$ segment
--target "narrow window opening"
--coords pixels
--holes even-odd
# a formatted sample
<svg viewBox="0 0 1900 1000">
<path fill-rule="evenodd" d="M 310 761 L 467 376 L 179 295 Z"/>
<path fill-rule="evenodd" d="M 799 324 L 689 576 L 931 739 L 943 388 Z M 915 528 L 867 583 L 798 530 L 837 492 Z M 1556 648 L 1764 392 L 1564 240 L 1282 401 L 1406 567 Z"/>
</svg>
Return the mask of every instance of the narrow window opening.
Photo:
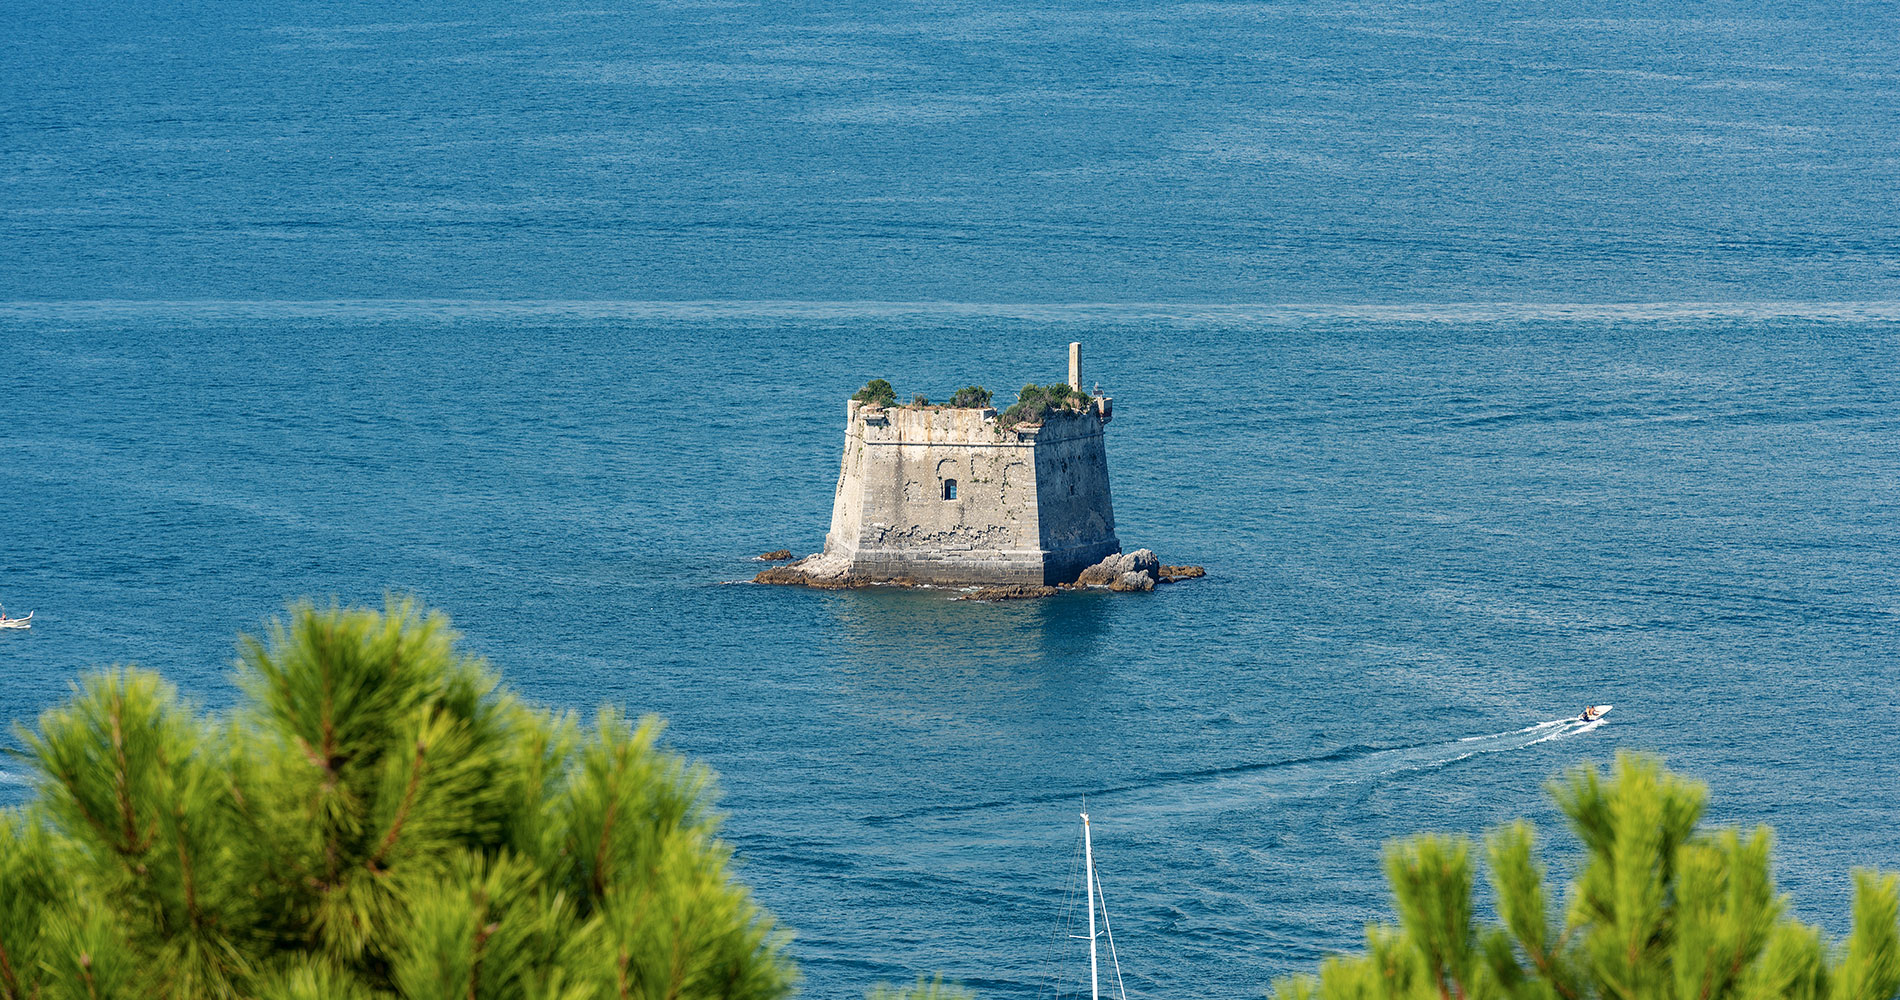
<svg viewBox="0 0 1900 1000">
<path fill-rule="evenodd" d="M 957 496 L 958 485 L 956 479 L 945 479 L 943 482 L 942 493 L 942 498 L 947 501 L 956 500 Z"/>
</svg>

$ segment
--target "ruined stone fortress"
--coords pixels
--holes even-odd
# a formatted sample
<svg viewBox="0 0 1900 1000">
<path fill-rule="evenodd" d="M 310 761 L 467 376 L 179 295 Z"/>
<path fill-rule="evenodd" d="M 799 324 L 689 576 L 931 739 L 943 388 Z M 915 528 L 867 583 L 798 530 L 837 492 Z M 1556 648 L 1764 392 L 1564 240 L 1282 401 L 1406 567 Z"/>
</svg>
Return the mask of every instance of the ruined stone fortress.
<svg viewBox="0 0 1900 1000">
<path fill-rule="evenodd" d="M 1105 429 L 1112 416 L 1112 399 L 1093 395 L 1084 408 L 1053 410 L 1038 424 L 1000 425 L 995 408 L 891 408 L 853 401 L 848 404 L 844 447 L 830 526 L 822 552 L 761 575 L 761 581 L 838 586 L 880 582 L 1043 586 L 1075 582 L 1083 570 L 1119 552 L 1106 458 Z M 1069 384 L 1082 391 L 1080 344 L 1069 345 Z"/>
</svg>

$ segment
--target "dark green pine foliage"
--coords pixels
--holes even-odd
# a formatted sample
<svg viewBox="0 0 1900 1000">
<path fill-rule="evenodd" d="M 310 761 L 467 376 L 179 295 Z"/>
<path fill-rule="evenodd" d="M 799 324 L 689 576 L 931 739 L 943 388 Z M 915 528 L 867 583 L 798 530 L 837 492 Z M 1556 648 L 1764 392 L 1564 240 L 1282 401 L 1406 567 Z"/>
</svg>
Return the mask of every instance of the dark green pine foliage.
<svg viewBox="0 0 1900 1000">
<path fill-rule="evenodd" d="M 1368 928 L 1366 953 L 1327 959 L 1317 975 L 1294 976 L 1274 984 L 1277 1000 L 1892 1000 L 1900 989 L 1900 883 L 1895 876 L 1857 871 L 1852 933 L 1843 946 L 1831 946 L 1821 930 L 1791 918 L 1770 874 L 1771 833 L 1764 826 L 1749 833 L 1697 830 L 1706 797 L 1705 787 L 1667 771 L 1655 757 L 1620 753 L 1609 778 L 1593 767 L 1576 768 L 1550 788 L 1585 850 L 1560 921 L 1552 917 L 1544 870 L 1535 857 L 1535 830 L 1523 820 L 1492 832 L 1484 844 L 1500 925 L 1479 924 L 1474 917 L 1472 843 L 1464 838 L 1426 835 L 1392 844 L 1384 865 L 1397 905 L 1398 923 Z"/>
<path fill-rule="evenodd" d="M 850 398 L 855 401 L 885 407 L 895 407 L 897 403 L 897 394 L 891 383 L 887 380 L 879 378 L 872 380 Z"/>
<path fill-rule="evenodd" d="M 71 700 L 20 733 L 38 793 L 25 808 L 0 813 L 0 999 L 253 997 L 269 1000 L 664 998 L 770 1000 L 788 995 L 795 978 L 782 933 L 729 873 L 730 849 L 718 839 L 710 773 L 656 746 L 661 726 L 602 711 L 590 726 L 519 703 L 482 662 L 457 652 L 446 619 L 397 602 L 384 611 L 297 608 L 263 640 L 243 640 L 238 675 L 244 698 L 228 717 L 197 713 L 153 673 L 127 667 L 84 677 Z"/>
<path fill-rule="evenodd" d="M 971 385 L 957 390 L 952 396 L 948 406 L 955 408 L 985 408 L 990 406 L 992 401 L 992 393 L 981 386 Z"/>
<path fill-rule="evenodd" d="M 1045 420 L 1050 413 L 1060 410 L 1080 411 L 1086 409 L 1092 399 L 1089 395 L 1064 383 L 1054 383 L 1046 386 L 1027 384 L 1019 391 L 1017 401 L 999 415 L 998 422 L 1007 427 L 1019 424 L 1037 424 Z"/>
</svg>

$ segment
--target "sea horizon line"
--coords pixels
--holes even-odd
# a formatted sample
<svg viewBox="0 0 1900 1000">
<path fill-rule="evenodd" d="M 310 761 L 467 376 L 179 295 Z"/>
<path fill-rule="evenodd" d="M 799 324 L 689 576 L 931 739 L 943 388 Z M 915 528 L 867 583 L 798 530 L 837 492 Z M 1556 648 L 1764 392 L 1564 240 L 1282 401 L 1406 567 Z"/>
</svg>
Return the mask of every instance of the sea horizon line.
<svg viewBox="0 0 1900 1000">
<path fill-rule="evenodd" d="M 449 319 L 493 317 L 708 319 L 734 318 L 843 319 L 907 316 L 972 316 L 1051 322 L 1112 319 L 1229 322 L 1292 322 L 1332 320 L 1413 323 L 1575 322 L 1785 319 L 1830 322 L 1900 322 L 1900 300 L 1670 300 L 1578 302 L 1496 300 L 1388 302 L 985 302 L 930 300 L 670 299 L 548 299 L 492 297 L 416 297 L 309 299 L 267 298 L 0 300 L 0 319 L 91 319 L 168 313 L 201 318 L 286 318 Z"/>
</svg>

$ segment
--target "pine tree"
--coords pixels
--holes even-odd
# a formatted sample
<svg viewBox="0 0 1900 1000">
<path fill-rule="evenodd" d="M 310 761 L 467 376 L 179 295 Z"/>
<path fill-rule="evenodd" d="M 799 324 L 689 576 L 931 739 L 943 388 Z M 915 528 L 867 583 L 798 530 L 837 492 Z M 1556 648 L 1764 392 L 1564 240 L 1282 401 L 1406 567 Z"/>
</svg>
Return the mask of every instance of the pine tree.
<svg viewBox="0 0 1900 1000">
<path fill-rule="evenodd" d="M 1771 831 L 1697 830 L 1707 796 L 1705 786 L 1669 772 L 1653 757 L 1624 753 L 1608 778 L 1595 767 L 1579 767 L 1552 784 L 1551 792 L 1585 850 L 1560 923 L 1553 923 L 1533 827 L 1523 820 L 1491 832 L 1484 845 L 1500 924 L 1483 926 L 1474 918 L 1472 844 L 1467 838 L 1426 835 L 1388 845 L 1384 865 L 1397 907 L 1398 923 L 1368 927 L 1365 953 L 1326 959 L 1317 974 L 1282 979 L 1273 986 L 1278 1000 L 1892 1000 L 1900 989 L 1900 878 L 1857 871 L 1852 929 L 1844 946 L 1832 948 L 1821 930 L 1791 918 L 1770 874 Z"/>
<path fill-rule="evenodd" d="M 658 747 L 661 725 L 602 710 L 591 726 L 519 703 L 483 662 L 458 652 L 446 619 L 394 601 L 384 611 L 296 608 L 263 639 L 240 642 L 239 707 L 219 716 L 197 711 L 152 672 L 126 667 L 85 676 L 70 699 L 19 733 L 37 794 L 24 808 L 0 812 L 0 999 L 253 997 L 274 1000 L 657 998 L 771 1000 L 788 995 L 797 974 L 784 950 L 786 937 L 730 873 L 730 849 L 718 839 L 710 772 Z"/>
</svg>

